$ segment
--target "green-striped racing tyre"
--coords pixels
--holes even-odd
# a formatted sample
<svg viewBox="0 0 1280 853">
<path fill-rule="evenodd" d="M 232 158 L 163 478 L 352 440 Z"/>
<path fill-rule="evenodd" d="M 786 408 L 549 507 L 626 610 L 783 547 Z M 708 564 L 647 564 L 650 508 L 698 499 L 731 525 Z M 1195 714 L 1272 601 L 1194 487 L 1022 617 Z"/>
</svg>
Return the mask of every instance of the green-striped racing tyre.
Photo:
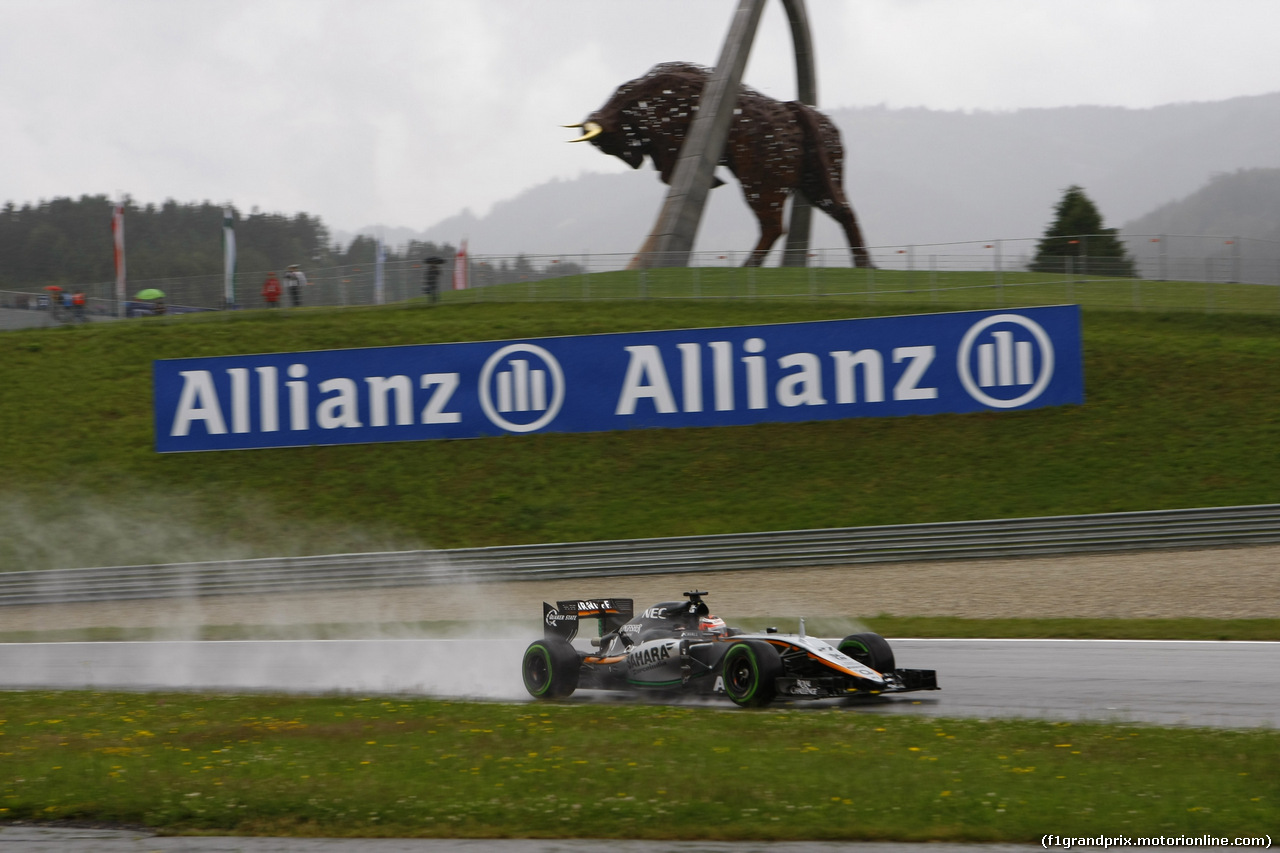
<svg viewBox="0 0 1280 853">
<path fill-rule="evenodd" d="M 579 655 L 568 641 L 553 636 L 533 642 L 526 650 L 522 664 L 522 674 L 525 686 L 532 697 L 540 699 L 562 698 L 571 695 L 577 689 L 580 666 Z"/>
<path fill-rule="evenodd" d="M 841 640 L 838 646 L 839 651 L 868 667 L 880 673 L 892 673 L 895 668 L 895 660 L 893 651 L 887 641 L 879 635 L 871 632 L 865 632 L 847 636 Z"/>
<path fill-rule="evenodd" d="M 745 707 L 762 707 L 769 704 L 776 696 L 776 679 L 783 675 L 784 669 L 780 656 L 773 646 L 763 640 L 745 640 L 731 645 L 722 659 L 721 670 L 725 692 L 735 704 Z"/>
</svg>

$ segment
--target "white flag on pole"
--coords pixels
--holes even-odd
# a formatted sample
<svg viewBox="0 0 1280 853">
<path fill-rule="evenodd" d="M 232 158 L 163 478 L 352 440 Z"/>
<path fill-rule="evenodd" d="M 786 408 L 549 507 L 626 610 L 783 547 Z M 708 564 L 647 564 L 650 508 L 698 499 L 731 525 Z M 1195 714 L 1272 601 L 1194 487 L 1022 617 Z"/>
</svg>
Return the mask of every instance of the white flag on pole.
<svg viewBox="0 0 1280 853">
<path fill-rule="evenodd" d="M 385 291 L 385 247 L 381 237 L 376 239 L 375 260 L 374 295 L 375 304 L 384 304 L 385 300 L 384 289 Z"/>
<path fill-rule="evenodd" d="M 224 212 L 223 227 L 224 249 L 224 301 L 226 309 L 231 309 L 235 304 L 235 281 L 236 249 L 233 212 L 231 208 L 225 208 Z"/>
</svg>

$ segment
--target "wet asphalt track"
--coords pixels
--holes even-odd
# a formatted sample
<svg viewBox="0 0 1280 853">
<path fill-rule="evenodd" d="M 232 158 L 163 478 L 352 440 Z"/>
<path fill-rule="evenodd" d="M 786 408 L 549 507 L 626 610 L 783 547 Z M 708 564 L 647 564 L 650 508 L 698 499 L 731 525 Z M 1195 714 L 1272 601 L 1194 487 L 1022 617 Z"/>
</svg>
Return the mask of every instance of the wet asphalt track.
<svg viewBox="0 0 1280 853">
<path fill-rule="evenodd" d="M 0 853 L 489 853 L 645 853 L 1023 853 L 1041 849 L 1039 845 L 857 842 L 646 842 L 605 839 L 554 840 L 424 839 L 331 839 L 158 837 L 142 831 L 131 830 L 32 826 L 0 826 Z M 1241 848 L 1215 847 L 1147 847 L 1143 850 L 1237 851 Z"/>
<path fill-rule="evenodd" d="M 960 717 L 1025 717 L 1077 721 L 1089 720 L 1220 727 L 1280 726 L 1280 643 L 1157 641 L 983 640 L 901 640 L 892 640 L 899 666 L 937 669 L 941 691 L 845 702 L 845 707 L 856 713 L 900 713 Z M 153 690 L 160 689 L 266 692 L 419 694 L 504 701 L 528 701 L 518 670 L 526 638 L 502 640 L 363 640 L 0 644 L 0 688 L 101 689 Z M 577 701 L 635 701 L 619 694 L 582 692 Z"/>
<path fill-rule="evenodd" d="M 156 837 L 140 831 L 38 827 L 0 827 L 0 853 L 197 853 L 489 853 L 596 853 L 754 853 L 1011 853 L 1039 849 L 1028 845 L 986 845 L 808 842 L 770 843 L 746 842 L 635 842 L 612 840 L 481 840 L 351 839 L 212 838 Z"/>
</svg>

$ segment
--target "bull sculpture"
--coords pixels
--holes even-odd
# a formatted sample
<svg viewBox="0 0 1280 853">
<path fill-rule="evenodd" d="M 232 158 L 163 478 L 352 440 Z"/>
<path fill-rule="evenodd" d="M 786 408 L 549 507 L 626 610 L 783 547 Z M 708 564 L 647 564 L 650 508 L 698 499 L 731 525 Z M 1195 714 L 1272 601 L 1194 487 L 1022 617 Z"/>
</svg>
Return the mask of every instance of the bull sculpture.
<svg viewBox="0 0 1280 853">
<path fill-rule="evenodd" d="M 774 243 L 784 232 L 782 217 L 787 195 L 797 191 L 842 226 L 856 267 L 871 267 L 859 225 L 842 189 L 843 149 L 838 129 L 830 119 L 816 109 L 796 101 L 780 102 L 742 85 L 720 165 L 726 166 L 740 182 L 747 202 L 760 223 L 760 237 L 745 266 L 760 266 Z M 620 86 L 610 100 L 581 123 L 567 126 L 585 131 L 571 142 L 588 142 L 638 169 L 648 155 L 664 183 L 670 184 L 681 148 L 692 123 L 711 70 L 688 62 L 660 63 L 643 76 Z M 713 187 L 725 182 L 714 179 Z"/>
</svg>

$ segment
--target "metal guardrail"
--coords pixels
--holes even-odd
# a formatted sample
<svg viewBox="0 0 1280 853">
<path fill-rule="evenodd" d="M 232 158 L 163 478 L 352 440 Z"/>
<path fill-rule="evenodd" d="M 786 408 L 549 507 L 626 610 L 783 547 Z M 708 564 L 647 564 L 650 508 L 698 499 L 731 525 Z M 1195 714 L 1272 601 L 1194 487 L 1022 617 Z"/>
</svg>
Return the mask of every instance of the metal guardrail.
<svg viewBox="0 0 1280 853">
<path fill-rule="evenodd" d="M 0 606 L 384 588 L 451 583 L 474 583 L 796 567 L 844 566 L 865 563 L 1038 556 L 1133 550 L 1209 548 L 1280 543 L 1280 504 L 1248 506 L 737 534 L 419 551 L 350 554 L 139 566 L 70 569 L 0 573 Z"/>
</svg>

